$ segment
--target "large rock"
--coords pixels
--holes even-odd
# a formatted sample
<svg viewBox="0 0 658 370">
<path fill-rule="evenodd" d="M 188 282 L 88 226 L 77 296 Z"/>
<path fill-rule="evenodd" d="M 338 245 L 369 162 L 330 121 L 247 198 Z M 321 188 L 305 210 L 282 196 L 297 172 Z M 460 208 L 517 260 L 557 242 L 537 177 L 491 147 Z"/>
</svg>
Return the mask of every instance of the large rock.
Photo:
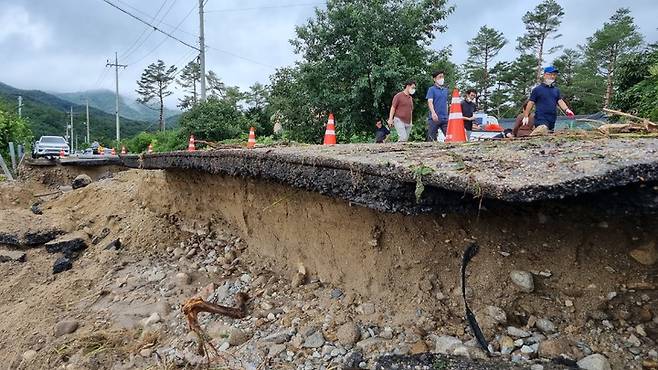
<svg viewBox="0 0 658 370">
<path fill-rule="evenodd" d="M 526 271 L 515 270 L 510 272 L 510 276 L 512 283 L 516 286 L 522 291 L 528 293 L 534 291 L 534 282 L 533 277 L 531 273 Z"/>
<path fill-rule="evenodd" d="M 87 248 L 87 244 L 85 239 L 82 235 L 78 234 L 72 234 L 70 235 L 66 235 L 55 240 L 49 242 L 45 244 L 46 250 L 50 253 L 63 253 L 66 258 L 71 259 L 76 259 L 82 251 Z"/>
<path fill-rule="evenodd" d="M 0 250 L 0 263 L 5 262 L 25 262 L 26 260 L 26 253 L 19 251 Z"/>
<path fill-rule="evenodd" d="M 85 187 L 92 183 L 92 181 L 91 177 L 85 174 L 81 174 L 76 177 L 73 181 L 71 185 L 73 189 L 77 189 Z"/>
<path fill-rule="evenodd" d="M 54 328 L 54 335 L 55 337 L 59 337 L 63 335 L 70 334 L 74 332 L 78 329 L 79 325 L 78 321 L 72 320 L 64 320 L 57 323 Z"/>
<path fill-rule="evenodd" d="M 355 323 L 351 322 L 347 322 L 338 328 L 337 335 L 338 341 L 341 345 L 346 346 L 353 346 L 360 338 L 360 331 L 358 327 Z"/>
<path fill-rule="evenodd" d="M 325 342 L 325 340 L 323 336 L 321 331 L 318 330 L 312 334 L 307 337 L 304 342 L 303 345 L 304 348 L 319 348 L 323 346 Z"/>
<path fill-rule="evenodd" d="M 600 354 L 593 354 L 586 357 L 577 362 L 580 369 L 587 370 L 611 370 L 611 367 L 606 357 Z"/>
<path fill-rule="evenodd" d="M 542 333 L 547 334 L 551 334 L 556 332 L 556 328 L 555 324 L 551 321 L 547 319 L 538 319 L 535 325 Z"/>
</svg>

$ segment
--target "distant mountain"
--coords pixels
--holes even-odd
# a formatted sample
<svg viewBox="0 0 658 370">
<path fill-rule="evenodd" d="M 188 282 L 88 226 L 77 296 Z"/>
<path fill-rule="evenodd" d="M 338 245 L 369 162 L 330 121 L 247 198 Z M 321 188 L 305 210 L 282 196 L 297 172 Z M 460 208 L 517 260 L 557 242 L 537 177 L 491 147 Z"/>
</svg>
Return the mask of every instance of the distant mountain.
<svg viewBox="0 0 658 370">
<path fill-rule="evenodd" d="M 86 119 L 85 106 L 71 102 L 38 90 L 21 90 L 0 82 L 0 98 L 16 105 L 18 96 L 23 96 L 23 117 L 28 118 L 33 134 L 37 138 L 43 135 L 56 135 L 65 136 L 66 126 L 70 121 L 69 112 L 73 106 L 74 126 L 74 135 L 78 136 L 79 143 L 83 143 L 86 132 L 86 127 L 83 123 Z M 115 139 L 115 116 L 96 108 L 90 107 L 90 132 L 91 140 L 97 140 L 107 145 Z M 154 129 L 153 125 L 147 122 L 129 119 L 122 116 L 121 121 L 121 138 L 129 138 L 142 131 Z"/>
<path fill-rule="evenodd" d="M 51 93 L 64 100 L 80 105 L 85 105 L 88 97 L 90 107 L 96 108 L 107 113 L 115 114 L 115 92 L 108 90 L 92 90 L 90 91 L 67 93 Z M 131 119 L 141 121 L 146 121 L 150 123 L 159 121 L 159 111 L 151 109 L 135 101 L 120 95 L 119 102 L 119 111 L 121 116 Z M 165 108 L 164 116 L 167 118 L 178 115 L 182 112 Z"/>
</svg>

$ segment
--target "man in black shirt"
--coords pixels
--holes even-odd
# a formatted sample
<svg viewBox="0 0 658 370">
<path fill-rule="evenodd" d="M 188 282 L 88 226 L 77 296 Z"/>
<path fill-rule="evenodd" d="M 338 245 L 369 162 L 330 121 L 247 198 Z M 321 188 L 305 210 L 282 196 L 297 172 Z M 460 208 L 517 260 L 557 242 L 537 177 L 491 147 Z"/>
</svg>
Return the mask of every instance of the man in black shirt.
<svg viewBox="0 0 658 370">
<path fill-rule="evenodd" d="M 475 118 L 474 114 L 477 109 L 476 99 L 477 93 L 475 89 L 470 89 L 466 91 L 465 99 L 461 102 L 462 113 L 464 120 L 464 125 L 466 132 L 467 140 L 470 140 L 471 133 L 474 128 L 479 129 L 477 124 L 474 125 Z"/>
<path fill-rule="evenodd" d="M 383 125 L 381 119 L 378 119 L 376 123 L 376 134 L 375 132 L 376 138 L 375 136 L 376 143 L 384 143 L 388 137 L 390 133 L 390 131 L 387 127 Z"/>
</svg>

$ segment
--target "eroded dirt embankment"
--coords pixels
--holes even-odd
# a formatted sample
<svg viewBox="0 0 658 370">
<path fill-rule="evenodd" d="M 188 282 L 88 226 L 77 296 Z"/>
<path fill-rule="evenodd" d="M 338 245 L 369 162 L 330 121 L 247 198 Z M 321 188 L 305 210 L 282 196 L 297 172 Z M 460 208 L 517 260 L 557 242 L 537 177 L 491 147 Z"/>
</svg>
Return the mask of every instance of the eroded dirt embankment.
<svg viewBox="0 0 658 370">
<path fill-rule="evenodd" d="M 472 264 L 470 280 L 476 307 L 494 304 L 520 315 L 519 321 L 539 312 L 557 318 L 563 328 L 581 326 L 594 311 L 606 309 L 606 301 L 600 298 L 622 288 L 656 283 L 655 268 L 640 265 L 629 256 L 629 251 L 643 245 L 654 243 L 658 236 L 656 219 L 639 217 L 610 218 L 583 205 L 551 203 L 503 208 L 499 204 L 494 212 L 485 210 L 466 214 L 410 216 L 381 213 L 315 194 L 261 181 L 212 175 L 191 171 L 172 171 L 163 173 L 148 173 L 138 192 L 148 208 L 157 213 L 172 215 L 195 227 L 212 227 L 213 222 L 222 220 L 237 228 L 247 241 L 253 257 L 271 259 L 273 268 L 292 275 L 301 262 L 318 279 L 347 287 L 370 299 L 380 299 L 383 312 L 398 320 L 417 320 L 417 308 L 421 307 L 441 321 L 447 311 L 461 318 L 458 277 L 462 252 L 469 239 L 480 244 L 481 252 Z M 532 294 L 523 294 L 509 286 L 509 275 L 512 270 L 535 271 L 536 290 Z M 574 305 L 565 308 L 565 301 L 572 301 Z"/>
</svg>

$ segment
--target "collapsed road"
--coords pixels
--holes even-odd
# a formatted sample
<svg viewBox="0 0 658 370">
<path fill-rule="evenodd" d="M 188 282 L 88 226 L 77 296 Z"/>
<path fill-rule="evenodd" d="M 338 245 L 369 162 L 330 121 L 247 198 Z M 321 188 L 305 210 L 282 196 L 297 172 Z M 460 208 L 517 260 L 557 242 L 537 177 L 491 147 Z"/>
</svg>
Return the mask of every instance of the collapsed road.
<svg viewBox="0 0 658 370">
<path fill-rule="evenodd" d="M 73 235 L 81 231 L 95 241 L 72 262 L 72 269 L 58 274 L 23 299 L 28 304 L 57 287 L 70 286 L 63 299 L 67 308 L 30 314 L 51 326 L 75 318 L 82 328 L 61 336 L 27 336 L 16 343 L 15 364 L 27 364 L 23 351 L 35 350 L 34 362 L 44 366 L 101 364 L 128 367 L 148 367 L 163 359 L 178 366 L 202 365 L 206 359 L 196 355 L 197 337 L 190 333 L 179 306 L 194 295 L 232 308 L 236 293 L 250 293 L 246 319 L 201 316 L 199 321 L 219 355 L 215 360 L 229 368 L 295 368 L 299 369 L 362 368 L 560 368 L 569 363 L 587 369 L 640 369 L 655 365 L 658 334 L 656 275 L 658 144 L 650 139 L 608 139 L 586 140 L 560 137 L 457 145 L 408 144 L 277 147 L 119 156 L 99 168 L 69 160 L 52 167 L 24 167 L 21 181 L 46 185 L 38 214 L 29 214 L 30 197 L 17 195 L 6 212 L 20 213 L 4 238 L 15 242 L 12 248 L 27 251 L 26 261 L 2 263 L 3 274 L 21 276 L 0 284 L 0 292 L 8 297 L 0 306 L 10 314 L 1 322 L 0 349 L 8 349 L 9 333 L 27 329 L 10 298 L 20 294 L 9 288 L 19 286 L 44 260 L 49 274 L 55 256 L 22 246 L 23 235 L 40 231 L 21 227 L 41 218 L 45 227 Z M 499 361 L 490 360 L 478 345 L 464 317 L 464 299 L 474 313 L 491 352 Z M 475 241 L 481 249 L 468 268 L 468 287 L 462 291 L 460 269 L 464 247 Z M 136 336 L 137 348 L 116 341 L 118 326 Z M 65 186 L 83 172 L 95 181 L 75 191 Z M 107 333 L 91 350 L 81 343 L 99 329 Z M 79 299 L 94 294 L 91 307 Z M 118 239 L 122 248 L 104 249 Z M 409 355 L 431 352 L 436 356 Z"/>
</svg>

